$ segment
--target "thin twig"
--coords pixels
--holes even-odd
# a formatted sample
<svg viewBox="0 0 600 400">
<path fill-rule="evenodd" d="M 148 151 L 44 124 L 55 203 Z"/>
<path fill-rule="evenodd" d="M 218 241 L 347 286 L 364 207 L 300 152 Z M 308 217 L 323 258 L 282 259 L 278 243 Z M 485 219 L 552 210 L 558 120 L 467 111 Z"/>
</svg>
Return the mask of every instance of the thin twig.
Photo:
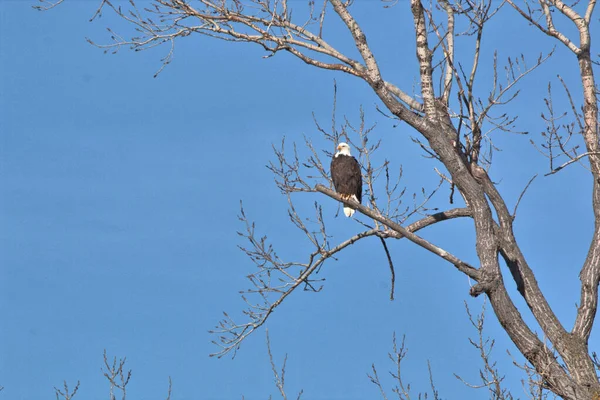
<svg viewBox="0 0 600 400">
<path fill-rule="evenodd" d="M 390 300 L 394 301 L 395 283 L 395 271 L 393 261 L 384 238 L 380 237 L 378 238 L 380 239 L 387 257 L 389 265 L 391 276 L 391 277 Z"/>
<path fill-rule="evenodd" d="M 545 176 L 553 175 L 569 165 L 574 163 L 585 157 L 592 155 L 599 155 L 600 153 L 600 152 L 587 152 L 582 154 L 581 154 L 573 158 L 567 162 L 549 172 L 544 175 Z"/>
<path fill-rule="evenodd" d="M 516 213 L 519 205 L 524 195 L 528 188 L 538 175 L 536 173 L 529 181 L 521 193 L 518 199 L 513 211 L 512 216 L 513 219 L 516 218 Z"/>
</svg>

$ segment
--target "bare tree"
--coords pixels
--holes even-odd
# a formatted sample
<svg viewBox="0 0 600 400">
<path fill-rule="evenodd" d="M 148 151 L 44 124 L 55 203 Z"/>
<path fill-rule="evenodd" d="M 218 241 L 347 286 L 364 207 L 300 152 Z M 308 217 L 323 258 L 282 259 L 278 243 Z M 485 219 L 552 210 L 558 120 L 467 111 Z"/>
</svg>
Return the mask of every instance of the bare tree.
<svg viewBox="0 0 600 400">
<path fill-rule="evenodd" d="M 55 387 L 55 391 L 56 399 L 58 400 L 62 399 L 66 400 L 70 400 L 74 398 L 78 391 L 80 386 L 79 380 L 71 392 L 66 381 L 64 381 L 63 384 L 63 390 L 59 389 Z"/>
<path fill-rule="evenodd" d="M 496 317 L 538 378 L 538 388 L 546 388 L 565 399 L 600 399 L 600 385 L 588 342 L 597 311 L 600 270 L 600 165 L 597 94 L 592 59 L 590 26 L 596 0 L 569 5 L 559 0 L 505 0 L 502 4 L 488 0 L 435 0 L 426 7 L 420 0 L 409 0 L 413 18 L 420 90 L 414 95 L 385 79 L 363 31 L 353 15 L 351 1 L 333 0 L 305 4 L 283 0 L 154 0 L 138 4 L 133 0 L 124 8 L 110 0 L 100 0 L 95 15 L 110 10 L 136 28 L 136 37 L 123 37 L 110 28 L 112 42 L 95 46 L 112 51 L 125 46 L 137 51 L 169 43 L 163 67 L 171 61 L 177 37 L 200 34 L 224 40 L 260 44 L 270 57 L 280 52 L 288 52 L 312 67 L 343 72 L 367 83 L 382 104 L 381 112 L 412 127 L 416 133 L 415 142 L 445 170 L 435 170 L 450 189 L 448 210 L 433 212 L 427 208 L 427 201 L 437 188 L 413 197 L 414 201 L 408 207 L 404 189 L 397 183 L 391 160 L 375 166 L 372 161 L 379 144 L 369 140 L 369 131 L 362 116 L 357 127 L 347 120 L 339 126 L 334 119 L 331 130 L 317 127 L 333 145 L 328 149 L 315 148 L 308 139 L 304 144 L 312 154 L 305 160 L 299 157 L 296 145 L 275 147 L 276 158 L 270 168 L 289 203 L 289 218 L 314 247 L 304 261 L 287 261 L 280 258 L 265 237 L 259 237 L 243 209 L 239 215 L 246 228 L 241 234 L 249 245 L 242 249 L 258 267 L 250 277 L 252 288 L 244 295 L 249 321 L 238 323 L 227 315 L 217 328 L 219 356 L 238 349 L 243 339 L 263 325 L 277 307 L 299 287 L 316 292 L 321 288 L 315 274 L 324 263 L 357 241 L 374 236 L 379 237 L 388 256 L 386 240 L 404 238 L 440 257 L 476 283 L 469 289 L 472 296 L 486 295 Z M 551 54 L 540 54 L 529 66 L 523 56 L 502 62 L 493 59 L 491 88 L 487 94 L 478 85 L 482 37 L 488 22 L 506 2 L 513 8 L 514 18 L 530 25 L 573 53 L 572 61 L 578 63 L 581 87 L 571 89 L 559 78 L 572 107 L 564 115 L 553 108 L 551 87 L 546 102 L 548 110 L 542 117 L 547 127 L 538 148 L 550 161 L 550 175 L 576 162 L 586 167 L 590 173 L 595 227 L 587 256 L 580 270 L 581 296 L 574 325 L 565 328 L 547 302 L 512 230 L 517 209 L 511 210 L 488 174 L 495 148 L 492 140 L 495 130 L 518 132 L 516 118 L 497 110 L 518 95 L 517 83 L 548 59 Z M 331 189 L 326 161 L 339 138 L 350 141 L 359 151 L 364 177 L 367 205 L 344 200 Z M 457 256 L 416 234 L 420 229 L 455 218 L 470 218 L 475 234 L 478 265 L 470 265 Z M 328 197 L 346 203 L 368 218 L 369 223 L 356 220 L 357 233 L 333 244 L 318 201 Z M 327 40 L 323 27 L 330 18 L 338 18 L 347 28 L 361 59 L 346 55 Z M 499 259 L 506 264 L 541 333 L 524 320 L 508 292 Z M 296 192 L 314 192 L 314 213 L 309 222 L 297 212 L 294 202 Z M 456 60 L 457 39 L 466 37 L 465 46 L 472 46 L 472 59 Z M 490 389 L 502 395 L 492 365 L 488 367 Z M 40 9 L 52 8 L 65 0 L 41 1 Z M 456 33 L 457 19 L 468 30 Z M 462 207 L 451 206 L 455 201 L 465 203 Z M 561 26 L 572 25 L 563 32 L 556 27 Z M 574 28 L 579 37 L 569 36 Z M 566 116 L 568 123 L 558 121 Z"/>
<path fill-rule="evenodd" d="M 125 370 L 126 359 L 125 358 L 117 360 L 115 356 L 111 363 L 105 349 L 103 356 L 103 366 L 101 370 L 104 376 L 107 380 L 109 384 L 109 400 L 117 400 L 117 398 L 121 400 L 127 400 L 127 385 L 129 384 L 132 374 L 131 370 Z M 73 389 L 71 391 L 66 381 L 63 381 L 63 389 L 54 388 L 56 397 L 57 400 L 73 400 L 81 387 L 79 380 Z M 172 385 L 171 376 L 168 380 L 169 382 L 166 400 L 171 400 Z M 120 397 L 116 397 L 118 392 L 120 393 Z"/>
<path fill-rule="evenodd" d="M 388 357 L 394 366 L 394 370 L 388 372 L 394 380 L 395 385 L 392 389 L 392 393 L 400 400 L 409 400 L 415 397 L 411 397 L 411 387 L 410 383 L 405 383 L 402 375 L 403 367 L 403 362 L 407 355 L 408 350 L 405 344 L 404 336 L 399 346 L 397 342 L 395 332 L 392 339 L 393 350 L 392 353 L 388 353 Z M 372 373 L 368 373 L 367 375 L 371 382 L 379 389 L 382 399 L 387 400 L 388 398 L 384 386 L 381 382 L 375 364 L 371 366 Z M 428 372 L 429 372 L 431 395 L 427 392 L 417 394 L 417 398 L 425 400 L 429 398 L 436 400 L 440 399 L 439 394 L 435 386 L 431 367 L 428 361 Z"/>
<path fill-rule="evenodd" d="M 270 363 L 274 378 L 274 382 L 277 389 L 278 389 L 279 393 L 283 400 L 287 400 L 288 396 L 285 390 L 285 375 L 286 371 L 287 353 L 285 356 L 280 370 L 277 368 L 274 360 L 271 348 L 270 338 L 267 329 L 266 331 L 266 341 L 269 358 Z M 304 390 L 300 390 L 295 400 L 300 400 Z M 270 400 L 272 397 L 270 395 Z"/>
</svg>

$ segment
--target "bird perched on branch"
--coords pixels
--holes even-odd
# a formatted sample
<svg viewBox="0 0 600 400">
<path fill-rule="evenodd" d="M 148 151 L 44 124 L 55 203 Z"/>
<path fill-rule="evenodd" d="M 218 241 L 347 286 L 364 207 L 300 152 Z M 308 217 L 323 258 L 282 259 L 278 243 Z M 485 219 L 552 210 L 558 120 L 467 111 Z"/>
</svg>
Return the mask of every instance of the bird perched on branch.
<svg viewBox="0 0 600 400">
<path fill-rule="evenodd" d="M 336 154 L 332 158 L 330 169 L 333 182 L 336 191 L 341 195 L 342 199 L 347 200 L 351 199 L 361 204 L 362 196 L 362 178 L 360 165 L 356 159 L 351 154 L 349 145 L 343 142 L 338 145 Z M 347 217 L 351 217 L 355 213 L 355 209 L 344 205 L 344 213 Z"/>
</svg>

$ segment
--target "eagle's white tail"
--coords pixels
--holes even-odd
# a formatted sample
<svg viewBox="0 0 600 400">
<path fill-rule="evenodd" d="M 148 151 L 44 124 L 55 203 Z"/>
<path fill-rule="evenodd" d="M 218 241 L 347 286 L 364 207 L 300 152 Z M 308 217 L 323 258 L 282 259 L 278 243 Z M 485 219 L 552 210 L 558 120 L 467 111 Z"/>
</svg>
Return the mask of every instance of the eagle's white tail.
<svg viewBox="0 0 600 400">
<path fill-rule="evenodd" d="M 344 213 L 346 217 L 352 217 L 354 214 L 355 213 L 355 209 L 345 206 L 344 207 Z M 354 195 L 352 195 L 351 199 L 357 202 L 358 202 L 358 200 L 356 196 Z"/>
</svg>

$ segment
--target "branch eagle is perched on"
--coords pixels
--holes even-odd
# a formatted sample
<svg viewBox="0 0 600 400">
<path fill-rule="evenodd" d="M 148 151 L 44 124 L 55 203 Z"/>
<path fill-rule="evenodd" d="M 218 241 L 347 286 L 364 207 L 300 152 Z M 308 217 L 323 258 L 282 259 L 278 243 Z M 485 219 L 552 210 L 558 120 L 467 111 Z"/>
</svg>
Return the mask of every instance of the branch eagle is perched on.
<svg viewBox="0 0 600 400">
<path fill-rule="evenodd" d="M 351 154 L 349 144 L 341 142 L 337 147 L 337 152 L 332 159 L 330 168 L 332 180 L 336 191 L 341 195 L 342 199 L 347 200 L 351 199 L 361 204 L 362 196 L 362 178 L 360 165 L 356 159 Z M 347 217 L 351 217 L 355 213 L 355 209 L 344 205 L 344 213 Z"/>
</svg>

